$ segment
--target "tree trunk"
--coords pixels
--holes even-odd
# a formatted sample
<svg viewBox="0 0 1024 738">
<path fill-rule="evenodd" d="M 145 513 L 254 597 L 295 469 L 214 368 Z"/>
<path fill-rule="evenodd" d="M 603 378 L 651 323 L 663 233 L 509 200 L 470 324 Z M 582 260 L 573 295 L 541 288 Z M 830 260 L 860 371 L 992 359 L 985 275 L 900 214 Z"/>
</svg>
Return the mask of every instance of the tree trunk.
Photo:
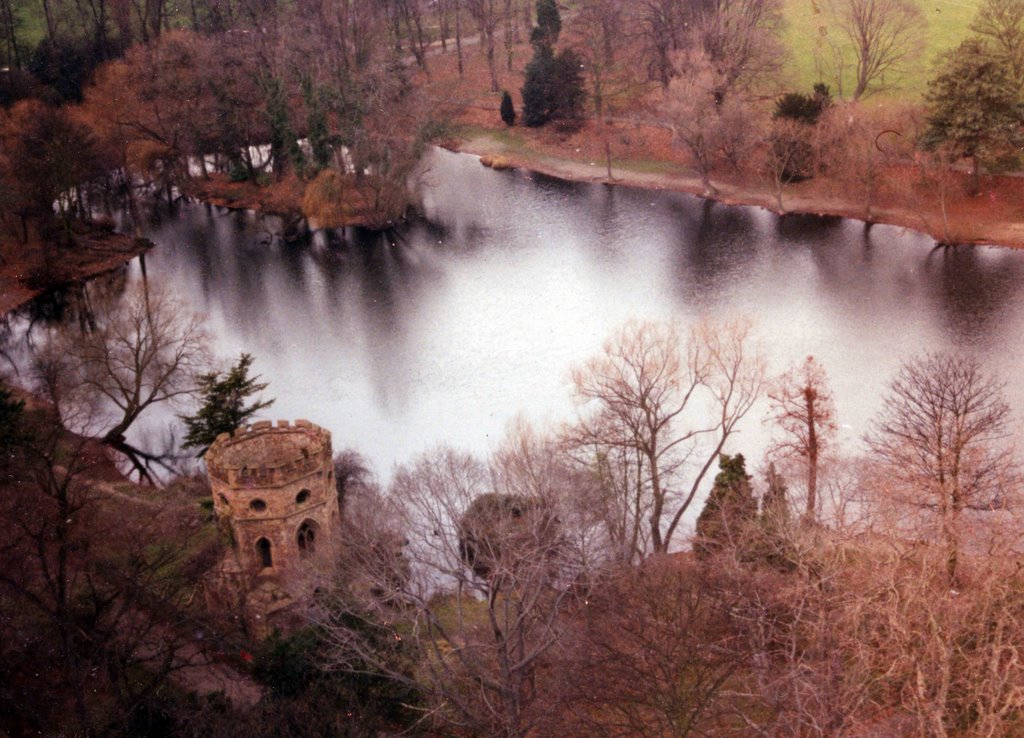
<svg viewBox="0 0 1024 738">
<path fill-rule="evenodd" d="M 461 0 L 455 0 L 455 18 L 456 44 L 458 71 L 460 79 L 464 77 L 464 63 L 462 47 L 461 30 Z"/>
<path fill-rule="evenodd" d="M 805 521 L 809 523 L 816 519 L 816 496 L 818 461 L 818 446 L 815 411 L 814 404 L 815 396 L 814 392 L 810 387 L 806 387 L 804 391 L 807 411 L 808 443 L 807 447 L 808 455 L 808 467 L 807 496 L 805 514 Z"/>
<path fill-rule="evenodd" d="M 491 81 L 491 92 L 497 93 L 500 88 L 496 67 L 494 41 L 494 31 L 491 27 L 486 34 L 486 47 L 488 65 Z"/>
</svg>

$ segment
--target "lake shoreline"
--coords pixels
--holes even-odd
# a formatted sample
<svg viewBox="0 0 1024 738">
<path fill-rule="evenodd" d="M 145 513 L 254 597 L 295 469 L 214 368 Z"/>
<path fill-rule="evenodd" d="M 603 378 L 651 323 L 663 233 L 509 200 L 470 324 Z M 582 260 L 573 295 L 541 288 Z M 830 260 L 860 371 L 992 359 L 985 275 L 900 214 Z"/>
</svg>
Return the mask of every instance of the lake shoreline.
<svg viewBox="0 0 1024 738">
<path fill-rule="evenodd" d="M 0 316 L 5 316 L 17 310 L 33 300 L 48 293 L 82 283 L 118 270 L 134 259 L 150 250 L 154 246 L 151 241 L 128 234 L 105 232 L 76 236 L 74 244 L 70 248 L 74 253 L 56 255 L 57 263 L 50 268 L 54 270 L 43 287 L 32 286 L 33 272 L 39 266 L 26 260 L 7 262 L 0 269 Z M 44 247 L 37 243 L 35 250 L 26 249 L 28 257 L 38 257 Z"/>
<path fill-rule="evenodd" d="M 839 198 L 797 187 L 786 190 L 783 196 L 784 210 L 780 212 L 775 193 L 767 189 L 740 183 L 712 179 L 715 194 L 707 195 L 698 174 L 682 166 L 671 172 L 641 172 L 629 168 L 629 161 L 613 161 L 611 181 L 608 177 L 605 162 L 589 162 L 559 156 L 527 146 L 512 148 L 488 135 L 474 135 L 445 146 L 454 151 L 482 157 L 499 157 L 505 160 L 499 168 L 519 168 L 568 181 L 681 192 L 730 206 L 750 206 L 762 208 L 778 215 L 811 215 L 821 217 L 837 217 L 861 221 L 867 229 L 874 225 L 888 225 L 908 229 L 928 235 L 940 246 L 969 246 L 980 245 L 1019 249 L 1024 247 L 1024 221 L 991 220 L 966 222 L 962 219 L 949 218 L 947 239 L 940 224 L 933 222 L 942 215 L 896 204 L 872 205 L 870 220 L 864 207 Z"/>
</svg>

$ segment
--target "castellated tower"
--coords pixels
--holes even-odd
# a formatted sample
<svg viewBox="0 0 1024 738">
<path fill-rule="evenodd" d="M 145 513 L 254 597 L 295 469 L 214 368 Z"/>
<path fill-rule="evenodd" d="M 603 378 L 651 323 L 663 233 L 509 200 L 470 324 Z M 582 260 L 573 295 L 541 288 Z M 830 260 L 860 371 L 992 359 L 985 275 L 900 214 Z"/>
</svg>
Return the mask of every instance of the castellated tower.
<svg viewBox="0 0 1024 738">
<path fill-rule="evenodd" d="M 330 433 L 308 421 L 299 420 L 294 423 L 262 421 L 236 431 L 233 435 L 221 434 L 207 451 L 205 458 L 217 517 L 231 526 L 239 575 L 267 579 L 270 574 L 288 593 L 287 599 L 302 597 L 304 575 L 317 571 L 316 563 L 328 561 L 338 542 L 340 529 L 339 508 L 333 471 Z"/>
</svg>

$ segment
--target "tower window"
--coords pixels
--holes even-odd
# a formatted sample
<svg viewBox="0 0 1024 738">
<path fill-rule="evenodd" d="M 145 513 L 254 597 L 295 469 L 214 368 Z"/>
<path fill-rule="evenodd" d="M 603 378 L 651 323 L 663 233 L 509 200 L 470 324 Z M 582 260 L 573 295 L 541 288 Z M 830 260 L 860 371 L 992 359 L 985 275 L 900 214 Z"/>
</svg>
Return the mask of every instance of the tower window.
<svg viewBox="0 0 1024 738">
<path fill-rule="evenodd" d="M 261 499 L 255 499 L 250 502 L 249 506 L 252 511 L 257 512 L 261 512 L 265 511 L 267 506 L 265 502 Z"/>
<path fill-rule="evenodd" d="M 299 504 L 305 503 L 310 497 L 311 493 L 309 489 L 302 489 L 296 497 L 296 503 Z"/>
<path fill-rule="evenodd" d="M 306 558 L 315 552 L 317 528 L 314 522 L 307 520 L 299 527 L 297 534 L 297 542 L 301 558 Z"/>
<path fill-rule="evenodd" d="M 266 537 L 258 539 L 256 546 L 261 568 L 268 568 L 273 566 L 272 554 L 270 541 Z"/>
</svg>

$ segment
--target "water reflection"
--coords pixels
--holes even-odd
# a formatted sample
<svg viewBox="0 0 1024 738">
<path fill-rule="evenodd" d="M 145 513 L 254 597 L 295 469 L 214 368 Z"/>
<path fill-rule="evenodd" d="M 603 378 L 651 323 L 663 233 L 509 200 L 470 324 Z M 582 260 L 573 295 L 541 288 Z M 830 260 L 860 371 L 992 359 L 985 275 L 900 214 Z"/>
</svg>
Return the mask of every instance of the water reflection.
<svg viewBox="0 0 1024 738">
<path fill-rule="evenodd" d="M 332 429 L 336 447 L 353 446 L 366 453 L 386 476 L 393 464 L 441 441 L 484 451 L 519 411 L 534 419 L 564 419 L 571 414 L 568 367 L 594 353 L 608 334 L 626 319 L 675 317 L 690 323 L 703 314 L 747 314 L 757 319 L 761 344 L 777 372 L 808 354 L 817 355 L 830 372 L 848 441 L 855 442 L 878 407 L 883 388 L 904 357 L 925 350 L 968 347 L 1009 379 L 1024 341 L 1024 307 L 1020 293 L 1024 253 L 986 248 L 934 250 L 929 238 L 903 229 L 812 217 L 777 217 L 761 209 L 728 207 L 679 194 L 569 183 L 525 172 L 496 172 L 480 166 L 475 158 L 437 151 L 429 156 L 423 200 L 427 218 L 393 233 L 373 234 L 354 229 L 301 246 L 279 240 L 280 222 L 196 205 L 148 219 L 143 226 L 159 246 L 146 257 L 150 279 L 192 299 L 226 360 L 250 351 L 276 400 L 275 417 L 308 418 Z M 758 459 L 767 442 L 759 421 L 763 407 L 753 411 L 733 448 Z M 1011 404 L 1024 409 L 1022 389 L 1009 387 Z M 128 279 L 139 279 L 138 265 L 131 266 Z"/>
</svg>

